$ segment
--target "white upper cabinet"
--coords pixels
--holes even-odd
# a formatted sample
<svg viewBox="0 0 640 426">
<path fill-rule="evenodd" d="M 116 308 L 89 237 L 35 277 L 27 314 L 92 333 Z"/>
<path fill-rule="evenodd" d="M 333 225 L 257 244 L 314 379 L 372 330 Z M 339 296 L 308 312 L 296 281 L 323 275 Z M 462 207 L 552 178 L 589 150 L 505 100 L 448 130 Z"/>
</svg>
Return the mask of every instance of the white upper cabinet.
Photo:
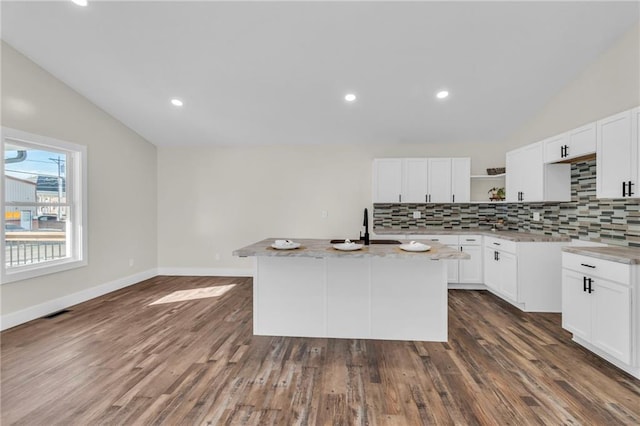
<svg viewBox="0 0 640 426">
<path fill-rule="evenodd" d="M 470 196 L 470 158 L 392 158 L 390 159 L 375 159 L 373 165 L 373 203 L 436 203 L 469 202 Z"/>
<path fill-rule="evenodd" d="M 508 202 L 533 202 L 556 201 L 570 201 L 571 197 L 570 178 L 570 164 L 544 164 L 544 147 L 543 142 L 538 142 L 506 153 L 506 198 Z"/>
<path fill-rule="evenodd" d="M 466 203 L 470 202 L 470 181 L 471 177 L 470 173 L 471 169 L 471 158 L 452 158 L 452 170 L 451 174 L 452 178 L 452 202 L 459 203 Z"/>
<path fill-rule="evenodd" d="M 596 186 L 597 198 L 638 198 L 639 157 L 638 124 L 639 120 L 640 108 L 630 110 L 611 116 L 597 122 L 597 148 L 596 165 L 597 169 Z"/>
<path fill-rule="evenodd" d="M 549 138 L 544 141 L 544 163 L 551 163 L 565 161 L 593 154 L 596 152 L 596 123 L 594 122 L 559 135 Z"/>
<path fill-rule="evenodd" d="M 395 158 L 388 158 L 384 159 L 375 159 L 373 165 L 373 203 L 396 203 L 402 201 L 403 171 L 403 159 Z"/>
<path fill-rule="evenodd" d="M 422 203 L 426 202 L 428 192 L 429 170 L 429 161 L 425 158 L 408 158 L 403 160 L 403 168 L 404 172 L 403 177 L 403 191 L 402 202 L 413 203 Z"/>
<path fill-rule="evenodd" d="M 451 158 L 429 158 L 429 169 L 428 198 L 427 202 L 434 203 L 449 203 L 453 202 L 452 195 L 452 181 Z"/>
</svg>

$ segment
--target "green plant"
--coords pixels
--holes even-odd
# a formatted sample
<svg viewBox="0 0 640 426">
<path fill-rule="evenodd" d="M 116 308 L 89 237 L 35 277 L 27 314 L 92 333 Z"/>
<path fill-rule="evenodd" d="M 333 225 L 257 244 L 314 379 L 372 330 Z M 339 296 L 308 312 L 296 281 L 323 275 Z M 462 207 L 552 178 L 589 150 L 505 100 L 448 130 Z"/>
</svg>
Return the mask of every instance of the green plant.
<svg viewBox="0 0 640 426">
<path fill-rule="evenodd" d="M 497 188 L 499 187 L 492 187 L 488 192 L 489 196 L 490 194 L 490 199 L 497 199 L 501 200 L 505 199 L 505 188 L 503 187 Z"/>
</svg>

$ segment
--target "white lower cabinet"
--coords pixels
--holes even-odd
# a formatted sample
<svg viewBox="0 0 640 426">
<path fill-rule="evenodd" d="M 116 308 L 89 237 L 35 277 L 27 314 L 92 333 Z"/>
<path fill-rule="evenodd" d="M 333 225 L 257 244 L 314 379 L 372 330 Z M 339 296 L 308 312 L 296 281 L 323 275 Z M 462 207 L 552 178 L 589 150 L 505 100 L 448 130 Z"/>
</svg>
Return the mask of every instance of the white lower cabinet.
<svg viewBox="0 0 640 426">
<path fill-rule="evenodd" d="M 573 333 L 573 340 L 613 363 L 633 375 L 640 378 L 640 360 L 635 347 L 640 336 L 637 301 L 637 266 L 623 264 L 571 253 L 563 253 L 562 312 L 562 327 Z"/>
<path fill-rule="evenodd" d="M 482 235 L 417 235 L 410 238 L 416 240 L 421 239 L 425 239 L 438 242 L 456 250 L 468 253 L 471 259 L 459 260 L 447 260 L 447 280 L 449 284 L 464 284 L 456 287 L 467 288 L 476 288 L 484 282 L 482 254 Z"/>
<path fill-rule="evenodd" d="M 561 247 L 567 243 L 559 242 L 516 242 L 493 237 L 484 236 L 484 282 L 488 290 L 522 310 L 528 312 L 561 312 Z"/>
</svg>

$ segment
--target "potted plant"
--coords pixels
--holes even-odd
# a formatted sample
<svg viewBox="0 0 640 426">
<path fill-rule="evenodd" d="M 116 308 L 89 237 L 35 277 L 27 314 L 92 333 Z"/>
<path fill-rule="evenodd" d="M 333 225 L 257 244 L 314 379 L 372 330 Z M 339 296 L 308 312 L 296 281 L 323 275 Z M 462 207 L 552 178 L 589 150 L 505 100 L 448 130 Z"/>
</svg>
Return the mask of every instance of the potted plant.
<svg viewBox="0 0 640 426">
<path fill-rule="evenodd" d="M 503 187 L 497 188 L 499 187 L 493 187 L 488 191 L 489 197 L 491 201 L 501 201 L 505 199 L 505 188 Z"/>
</svg>

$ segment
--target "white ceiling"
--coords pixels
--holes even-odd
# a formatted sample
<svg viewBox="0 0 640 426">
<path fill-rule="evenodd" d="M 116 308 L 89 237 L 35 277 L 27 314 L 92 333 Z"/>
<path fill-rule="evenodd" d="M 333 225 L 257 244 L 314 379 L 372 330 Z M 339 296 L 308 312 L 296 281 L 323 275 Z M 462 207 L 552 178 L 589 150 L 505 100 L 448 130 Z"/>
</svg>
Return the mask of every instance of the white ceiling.
<svg viewBox="0 0 640 426">
<path fill-rule="evenodd" d="M 2 39 L 156 145 L 359 143 L 409 143 L 500 142 L 543 107 L 559 91 L 638 20 L 638 2 L 280 2 L 90 2 L 84 9 L 69 2 L 2 2 Z M 434 99 L 435 92 L 446 87 L 452 94 L 445 102 Z M 179 110 L 168 102 L 174 95 L 183 99 L 186 105 Z M 348 91 L 358 94 L 357 102 L 349 105 L 342 99 Z"/>
</svg>

